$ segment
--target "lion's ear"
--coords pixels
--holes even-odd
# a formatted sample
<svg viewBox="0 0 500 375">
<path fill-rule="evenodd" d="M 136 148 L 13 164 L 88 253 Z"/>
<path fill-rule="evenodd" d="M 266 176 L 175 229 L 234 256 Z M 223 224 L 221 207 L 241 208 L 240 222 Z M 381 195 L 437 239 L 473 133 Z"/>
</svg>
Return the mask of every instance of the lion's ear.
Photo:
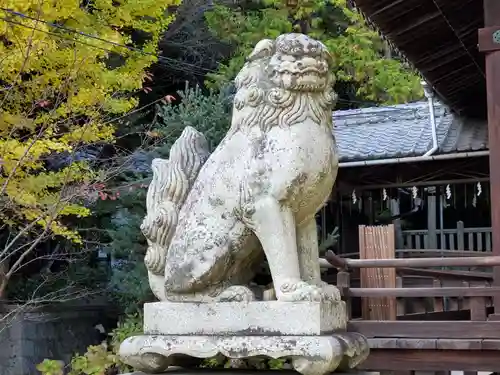
<svg viewBox="0 0 500 375">
<path fill-rule="evenodd" d="M 321 45 L 323 57 L 327 60 L 329 66 L 331 67 L 335 62 L 334 56 L 330 53 L 328 49 L 322 42 L 317 42 Z"/>
<path fill-rule="evenodd" d="M 250 54 L 246 59 L 247 62 L 251 62 L 257 60 L 267 57 L 271 57 L 273 54 L 275 50 L 275 44 L 273 40 L 269 39 L 263 39 L 257 43 L 253 50 Z"/>
</svg>

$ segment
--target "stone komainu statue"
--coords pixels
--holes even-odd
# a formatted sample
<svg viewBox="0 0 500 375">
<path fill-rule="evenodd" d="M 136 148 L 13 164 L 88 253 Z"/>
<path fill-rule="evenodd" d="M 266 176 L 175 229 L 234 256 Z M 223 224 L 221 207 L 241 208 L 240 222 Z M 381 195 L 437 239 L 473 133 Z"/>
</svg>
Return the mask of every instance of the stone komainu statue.
<svg viewBox="0 0 500 375">
<path fill-rule="evenodd" d="M 153 163 L 154 176 L 148 191 L 147 202 L 147 215 L 141 227 L 150 244 L 145 259 L 152 290 L 160 300 L 193 302 L 238 301 L 252 300 L 255 296 L 247 286 L 253 275 L 254 266 L 265 256 L 269 265 L 277 299 L 283 301 L 306 301 L 339 300 L 339 293 L 335 287 L 324 284 L 320 278 L 315 214 L 328 198 L 336 178 L 338 163 L 335 140 L 332 134 L 332 111 L 336 95 L 332 92 L 333 76 L 330 72 L 331 57 L 323 44 L 304 35 L 291 33 L 279 36 L 276 40 L 262 40 L 256 46 L 235 81 L 236 86 L 231 127 L 219 146 L 210 155 L 205 136 L 188 126 L 171 149 L 169 160 L 155 159 Z"/>
</svg>

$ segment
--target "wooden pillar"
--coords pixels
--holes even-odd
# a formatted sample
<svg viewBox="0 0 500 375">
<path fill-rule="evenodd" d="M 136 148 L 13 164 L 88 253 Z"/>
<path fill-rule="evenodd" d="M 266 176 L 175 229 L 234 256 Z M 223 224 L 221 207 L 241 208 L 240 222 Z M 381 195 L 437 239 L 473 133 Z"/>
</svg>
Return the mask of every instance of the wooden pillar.
<svg viewBox="0 0 500 375">
<path fill-rule="evenodd" d="M 359 226 L 360 259 L 395 259 L 395 243 L 394 226 L 392 225 L 366 226 Z M 396 298 L 392 297 L 382 297 L 378 298 L 362 298 L 362 318 L 366 320 L 396 320 L 397 316 Z M 384 268 L 370 269 L 360 269 L 360 283 L 362 288 L 396 288 L 396 273 L 395 268 Z"/>
<path fill-rule="evenodd" d="M 437 208 L 436 195 L 430 193 L 427 197 L 427 227 L 428 231 L 427 233 L 428 243 L 423 247 L 429 249 L 437 249 L 437 224 L 436 220 L 437 212 Z"/>
<path fill-rule="evenodd" d="M 396 248 L 401 250 L 404 246 L 404 240 L 403 236 L 401 223 L 401 219 L 398 218 L 393 220 L 394 229 L 395 233 L 395 238 Z M 390 204 L 391 216 L 395 217 L 400 215 L 400 206 L 399 199 L 391 199 Z"/>
<path fill-rule="evenodd" d="M 500 255 L 500 168 L 498 167 L 500 164 L 500 0 L 483 0 L 484 10 L 485 28 L 479 30 L 479 36 L 478 40 L 479 50 L 485 54 L 486 77 L 488 116 L 488 124 L 489 146 L 490 154 L 489 158 L 490 164 L 491 209 L 492 231 L 492 253 L 497 256 Z M 496 317 L 500 316 L 500 295 L 494 297 L 495 313 Z M 500 266 L 494 267 L 494 281 L 495 285 L 500 285 Z"/>
</svg>

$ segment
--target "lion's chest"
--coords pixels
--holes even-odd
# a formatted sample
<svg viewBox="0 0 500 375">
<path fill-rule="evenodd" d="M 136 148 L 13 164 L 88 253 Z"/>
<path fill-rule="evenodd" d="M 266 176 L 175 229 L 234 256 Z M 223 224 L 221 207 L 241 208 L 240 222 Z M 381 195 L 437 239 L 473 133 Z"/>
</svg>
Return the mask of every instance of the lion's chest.
<svg viewBox="0 0 500 375">
<path fill-rule="evenodd" d="M 299 217 L 296 219 L 314 214 L 330 194 L 337 173 L 338 161 L 332 133 L 324 127 L 307 120 L 288 128 L 274 128 L 266 134 L 255 138 L 251 145 L 251 161 L 248 170 L 255 184 L 261 186 L 262 193 L 269 193 L 278 199 L 289 204 Z"/>
</svg>

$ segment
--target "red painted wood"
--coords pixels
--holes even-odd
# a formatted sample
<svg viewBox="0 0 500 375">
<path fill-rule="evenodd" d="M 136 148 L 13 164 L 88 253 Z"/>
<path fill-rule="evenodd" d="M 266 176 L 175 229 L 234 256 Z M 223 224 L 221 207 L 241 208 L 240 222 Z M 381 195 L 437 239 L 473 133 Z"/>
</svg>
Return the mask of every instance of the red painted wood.
<svg viewBox="0 0 500 375">
<path fill-rule="evenodd" d="M 500 43 L 495 43 L 493 39 L 493 33 L 500 31 L 500 27 L 496 26 L 488 27 L 479 29 L 478 36 L 478 47 L 480 52 L 492 52 L 500 50 Z"/>
</svg>

